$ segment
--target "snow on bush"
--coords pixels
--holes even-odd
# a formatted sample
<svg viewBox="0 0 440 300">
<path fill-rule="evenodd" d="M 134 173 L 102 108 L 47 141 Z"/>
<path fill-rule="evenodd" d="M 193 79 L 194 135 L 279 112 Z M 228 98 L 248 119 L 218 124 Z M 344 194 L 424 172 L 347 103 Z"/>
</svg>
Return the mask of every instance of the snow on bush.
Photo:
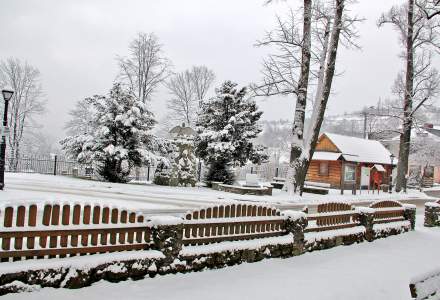
<svg viewBox="0 0 440 300">
<path fill-rule="evenodd" d="M 366 232 L 366 228 L 363 226 L 356 226 L 354 227 L 341 229 L 316 232 L 305 233 L 305 239 L 307 243 L 311 243 L 316 242 L 322 240 L 334 238 L 340 236 L 344 236 L 361 234 Z"/>
<path fill-rule="evenodd" d="M 375 224 L 373 226 L 373 230 L 376 232 L 380 232 L 394 230 L 410 229 L 411 225 L 410 221 L 404 220 L 406 221 L 400 221 L 387 223 Z"/>
<path fill-rule="evenodd" d="M 438 208 L 440 207 L 440 204 L 435 202 L 427 202 L 426 201 L 425 206 L 429 207 Z"/>
<path fill-rule="evenodd" d="M 307 218 L 307 216 L 304 212 L 291 210 L 286 210 L 282 212 L 283 215 L 294 221 L 304 218 Z"/>
<path fill-rule="evenodd" d="M 182 224 L 183 220 L 183 219 L 178 217 L 170 216 L 162 215 L 164 216 L 152 216 L 148 218 L 151 224 L 151 225 L 156 226 L 171 225 L 175 225 Z"/>
<path fill-rule="evenodd" d="M 180 255 L 184 257 L 189 256 L 207 255 L 208 254 L 225 252 L 227 251 L 232 252 L 240 250 L 251 249 L 259 249 L 266 246 L 273 245 L 279 245 L 292 244 L 294 239 L 292 234 L 289 234 L 281 236 L 264 238 L 250 240 L 234 241 L 227 241 L 213 244 L 193 246 L 184 246 L 180 252 Z"/>
<path fill-rule="evenodd" d="M 371 214 L 373 214 L 376 210 L 372 208 L 366 207 L 356 207 L 355 210 L 360 213 Z"/>
</svg>

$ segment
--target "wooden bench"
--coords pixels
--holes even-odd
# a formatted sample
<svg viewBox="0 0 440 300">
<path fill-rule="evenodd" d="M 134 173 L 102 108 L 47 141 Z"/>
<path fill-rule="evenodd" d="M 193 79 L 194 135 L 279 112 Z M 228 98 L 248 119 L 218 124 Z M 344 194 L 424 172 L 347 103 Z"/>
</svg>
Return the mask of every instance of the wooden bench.
<svg viewBox="0 0 440 300">
<path fill-rule="evenodd" d="M 52 204 L 26 204 L 14 206 L 8 206 L 1 209 L 0 216 L 0 238 L 1 242 L 0 259 L 4 261 L 49 257 L 50 258 L 120 251 L 149 249 L 151 242 L 151 229 L 146 223 L 143 216 L 127 210 L 103 205 L 51 203 Z"/>
<path fill-rule="evenodd" d="M 409 286 L 412 299 L 420 300 L 425 299 L 439 299 L 440 295 L 440 269 L 437 269 L 422 275 L 416 277 L 412 279 Z"/>
<path fill-rule="evenodd" d="M 234 241 L 270 237 L 279 236 L 287 234 L 284 228 L 284 223 L 285 217 L 280 215 L 280 211 L 272 207 L 247 204 L 229 204 L 210 207 L 190 212 L 185 216 L 183 240 L 183 245 L 200 245 L 228 241 Z"/>
<path fill-rule="evenodd" d="M 323 183 L 319 183 L 307 181 L 305 181 L 305 184 L 303 190 L 304 192 L 309 193 L 325 195 L 329 193 L 330 184 Z M 272 182 L 271 183 L 272 187 L 276 189 L 282 189 L 285 183 L 286 179 L 278 177 L 274 177 Z"/>
<path fill-rule="evenodd" d="M 335 202 L 319 204 L 317 208 L 317 213 L 307 215 L 308 221 L 308 225 L 305 230 L 305 232 L 317 232 L 355 227 L 359 225 L 358 214 L 352 207 L 350 204 Z"/>
<path fill-rule="evenodd" d="M 272 184 L 273 188 L 278 189 L 282 189 L 285 183 L 285 178 L 278 177 L 274 177 L 272 183 L 271 181 L 271 186 Z"/>
</svg>

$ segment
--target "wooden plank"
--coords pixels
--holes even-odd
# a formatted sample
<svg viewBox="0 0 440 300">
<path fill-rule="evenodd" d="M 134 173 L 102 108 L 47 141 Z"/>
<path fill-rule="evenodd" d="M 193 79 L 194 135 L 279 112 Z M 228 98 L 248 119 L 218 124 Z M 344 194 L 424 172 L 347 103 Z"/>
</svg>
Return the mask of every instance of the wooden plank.
<svg viewBox="0 0 440 300">
<path fill-rule="evenodd" d="M 63 206 L 62 215 L 62 225 L 69 225 L 70 221 L 70 205 L 67 205 L 67 204 Z"/>
<path fill-rule="evenodd" d="M 38 249 L 18 251 L 4 251 L 0 252 L 0 258 L 21 257 L 25 257 L 44 256 L 48 255 L 52 256 L 61 255 L 89 254 L 111 252 L 116 252 L 136 250 L 147 250 L 151 247 L 147 244 L 125 244 L 127 245 L 103 246 L 91 247 L 69 248 L 45 249 Z"/>
<path fill-rule="evenodd" d="M 26 209 L 25 206 L 19 206 L 17 209 L 16 226 L 19 227 L 24 227 L 25 221 L 25 213 Z"/>
<path fill-rule="evenodd" d="M 52 209 L 51 224 L 52 225 L 59 225 L 60 213 L 60 205 L 56 205 L 58 204 L 54 205 L 53 205 Z"/>
<path fill-rule="evenodd" d="M 120 221 L 120 222 L 124 224 L 127 223 L 128 213 L 126 210 L 124 210 L 121 212 Z"/>
<path fill-rule="evenodd" d="M 91 206 L 89 205 L 85 205 L 83 211 L 83 224 L 87 225 L 90 224 L 91 214 Z"/>
<path fill-rule="evenodd" d="M 20 231 L 0 232 L 0 238 L 26 237 L 38 237 L 43 235 L 51 237 L 52 236 L 68 235 L 81 234 L 92 234 L 97 233 L 95 234 L 110 233 L 117 233 L 121 231 L 130 232 L 135 232 L 139 230 L 152 230 L 148 227 L 127 227 L 123 228 L 119 227 L 117 228 L 98 228 L 76 229 L 61 229 L 57 230 L 31 231 Z"/>
<path fill-rule="evenodd" d="M 78 205 L 74 205 L 73 214 L 73 224 L 78 225 L 80 224 L 81 207 L 81 206 L 77 204 Z"/>
<path fill-rule="evenodd" d="M 43 225 L 49 226 L 50 222 L 51 213 L 52 207 L 51 205 L 45 205 L 43 211 L 43 222 L 42 220 Z"/>
<path fill-rule="evenodd" d="M 93 215 L 92 220 L 93 224 L 99 224 L 101 216 L 100 214 L 101 212 L 101 207 L 99 206 L 94 206 L 93 211 Z"/>
<path fill-rule="evenodd" d="M 34 227 L 36 226 L 37 212 L 37 206 L 35 205 L 31 205 L 29 208 L 28 226 Z"/>
<path fill-rule="evenodd" d="M 12 227 L 13 219 L 13 207 L 6 207 L 5 212 L 4 223 L 4 227 Z"/>
<path fill-rule="evenodd" d="M 102 216 L 102 222 L 103 224 L 107 224 L 109 223 L 109 219 L 110 211 L 108 207 L 104 207 L 103 209 Z"/>
</svg>

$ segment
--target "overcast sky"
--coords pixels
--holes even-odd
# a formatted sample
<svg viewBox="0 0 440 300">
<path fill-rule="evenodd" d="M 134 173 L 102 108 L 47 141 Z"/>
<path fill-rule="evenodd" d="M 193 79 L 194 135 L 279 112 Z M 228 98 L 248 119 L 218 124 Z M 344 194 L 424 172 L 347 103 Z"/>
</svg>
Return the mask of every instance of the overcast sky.
<svg viewBox="0 0 440 300">
<path fill-rule="evenodd" d="M 263 0 L 64 0 L 1 0 L 0 11 L 0 59 L 12 56 L 25 60 L 40 69 L 47 103 L 47 113 L 41 121 L 45 124 L 44 130 L 56 137 L 63 137 L 62 127 L 68 117 L 67 112 L 72 109 L 76 101 L 87 96 L 106 93 L 111 87 L 117 73 L 116 55 L 126 55 L 129 41 L 140 31 L 156 33 L 164 47 L 165 54 L 173 63 L 175 71 L 180 71 L 193 65 L 205 65 L 214 70 L 217 77 L 216 83 L 229 79 L 245 85 L 259 80 L 263 51 L 254 47 L 255 41 L 263 36 L 265 31 L 273 28 L 275 14 L 284 15 L 289 6 L 296 7 L 303 1 L 294 0 L 280 1 L 273 5 L 263 6 Z M 361 51 L 342 49 L 338 55 L 338 71 L 345 73 L 336 79 L 334 92 L 329 103 L 329 113 L 343 113 L 377 103 L 378 99 L 387 97 L 396 74 L 403 64 L 398 58 L 399 48 L 397 34 L 390 28 L 378 29 L 375 22 L 381 13 L 402 0 L 361 0 L 351 7 L 354 13 L 367 19 L 359 28 Z M 266 119 L 292 118 L 294 101 L 292 97 L 258 100 Z M 165 103 L 168 95 L 162 88 L 154 98 L 152 106 L 158 120 L 166 115 Z"/>
</svg>

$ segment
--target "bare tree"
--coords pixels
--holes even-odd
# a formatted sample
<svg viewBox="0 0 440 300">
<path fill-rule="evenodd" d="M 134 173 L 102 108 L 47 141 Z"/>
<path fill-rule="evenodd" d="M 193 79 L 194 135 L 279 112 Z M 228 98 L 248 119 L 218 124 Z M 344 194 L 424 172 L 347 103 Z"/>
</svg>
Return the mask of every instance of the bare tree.
<svg viewBox="0 0 440 300">
<path fill-rule="evenodd" d="M 213 71 L 209 69 L 205 66 L 193 66 L 191 70 L 191 74 L 193 87 L 196 99 L 198 102 L 198 107 L 200 108 L 202 101 L 206 99 L 207 94 L 213 83 L 215 79 L 215 75 Z"/>
<path fill-rule="evenodd" d="M 266 96 L 277 94 L 294 94 L 296 99 L 296 103 L 292 128 L 292 139 L 290 160 L 291 170 L 297 170 L 298 159 L 300 158 L 303 152 L 304 125 L 307 101 L 307 95 L 309 83 L 309 78 L 311 58 L 312 30 L 312 0 L 304 0 L 302 28 L 302 34 L 300 34 L 300 29 L 295 22 L 283 22 L 278 16 L 278 28 L 274 31 L 267 34 L 265 40 L 258 42 L 258 46 L 270 45 L 273 44 L 277 46 L 282 54 L 280 55 L 270 55 L 268 60 L 264 61 L 264 84 L 254 88 L 257 94 L 262 93 Z M 296 191 L 298 179 L 295 174 L 290 174 L 293 179 L 293 191 Z M 291 11 L 291 20 L 295 20 L 295 13 Z M 295 73 L 299 68 L 299 74 Z M 300 60 L 297 56 L 301 56 Z"/>
<path fill-rule="evenodd" d="M 415 3 L 424 14 L 427 19 L 431 19 L 440 14 L 440 0 L 417 0 Z"/>
<path fill-rule="evenodd" d="M 176 122 L 183 122 L 190 126 L 195 124 L 198 110 L 199 111 L 201 102 L 205 99 L 208 92 L 215 78 L 214 73 L 205 66 L 195 66 L 188 70 L 175 74 L 165 83 L 172 97 L 167 104 L 168 108 L 171 112 L 171 118 Z"/>
<path fill-rule="evenodd" d="M 15 92 L 10 102 L 9 119 L 10 134 L 8 140 L 10 151 L 10 158 L 12 162 L 11 167 L 16 167 L 17 160 L 20 156 L 21 144 L 25 135 L 29 130 L 33 121 L 33 117 L 44 112 L 45 106 L 45 101 L 42 97 L 42 87 L 40 83 L 40 74 L 39 70 L 26 62 L 23 62 L 16 58 L 10 58 L 0 62 L 0 87 L 11 87 Z"/>
<path fill-rule="evenodd" d="M 69 115 L 71 116 L 70 120 L 66 123 L 64 127 L 67 131 L 68 135 L 75 135 L 81 133 L 91 133 L 94 129 L 93 122 L 93 113 L 94 109 L 90 102 L 87 98 L 77 102 L 75 108 L 69 111 Z"/>
<path fill-rule="evenodd" d="M 128 57 L 117 57 L 120 69 L 120 79 L 128 86 L 135 97 L 145 103 L 150 100 L 157 87 L 169 76 L 170 61 L 163 54 L 162 46 L 159 42 L 158 38 L 152 33 L 147 34 L 140 32 L 137 36 L 129 45 L 129 53 Z"/>
<path fill-rule="evenodd" d="M 167 102 L 168 109 L 172 112 L 171 117 L 176 121 L 185 123 L 189 126 L 191 126 L 195 120 L 196 113 L 197 109 L 197 101 L 195 97 L 195 92 L 190 71 L 187 70 L 181 73 L 174 74 L 166 84 L 172 96 L 172 98 Z"/>
<path fill-rule="evenodd" d="M 439 76 L 437 71 L 432 67 L 431 58 L 433 51 L 440 49 L 439 34 L 440 24 L 435 18 L 427 19 L 422 5 L 427 4 L 427 1 L 421 1 L 415 6 L 415 0 L 409 0 L 405 5 L 392 7 L 388 13 L 382 15 L 378 22 L 379 27 L 385 24 L 391 24 L 398 31 L 401 44 L 405 50 L 401 57 L 404 59 L 406 67 L 404 73 L 400 73 L 394 85 L 393 91 L 398 95 L 402 97 L 402 130 L 400 134 L 399 159 L 398 163 L 396 183 L 396 192 L 406 188 L 411 137 L 411 129 L 413 128 L 414 116 L 417 110 L 438 94 L 439 82 Z"/>
<path fill-rule="evenodd" d="M 291 149 L 290 166 L 286 183 L 287 190 L 294 192 L 299 188 L 301 194 L 308 167 L 316 145 L 330 92 L 335 70 L 335 66 L 338 47 L 341 39 L 345 41 L 347 45 L 355 45 L 352 40 L 357 37 L 354 25 L 360 18 L 350 18 L 344 14 L 345 0 L 325 1 L 316 1 L 313 6 L 311 1 L 305 0 L 304 2 L 301 25 L 296 19 L 296 14 L 291 10 L 289 21 L 285 22 L 278 18 L 278 28 L 274 31 L 268 33 L 263 41 L 258 42 L 257 46 L 274 45 L 278 48 L 278 54 L 272 54 L 263 64 L 263 83 L 259 85 L 254 85 L 253 89 L 256 95 L 264 96 L 279 95 L 294 95 L 296 103 L 292 132 L 293 136 Z M 316 84 L 315 98 L 313 102 L 312 117 L 306 128 L 305 117 L 310 74 L 312 79 Z"/>
</svg>

